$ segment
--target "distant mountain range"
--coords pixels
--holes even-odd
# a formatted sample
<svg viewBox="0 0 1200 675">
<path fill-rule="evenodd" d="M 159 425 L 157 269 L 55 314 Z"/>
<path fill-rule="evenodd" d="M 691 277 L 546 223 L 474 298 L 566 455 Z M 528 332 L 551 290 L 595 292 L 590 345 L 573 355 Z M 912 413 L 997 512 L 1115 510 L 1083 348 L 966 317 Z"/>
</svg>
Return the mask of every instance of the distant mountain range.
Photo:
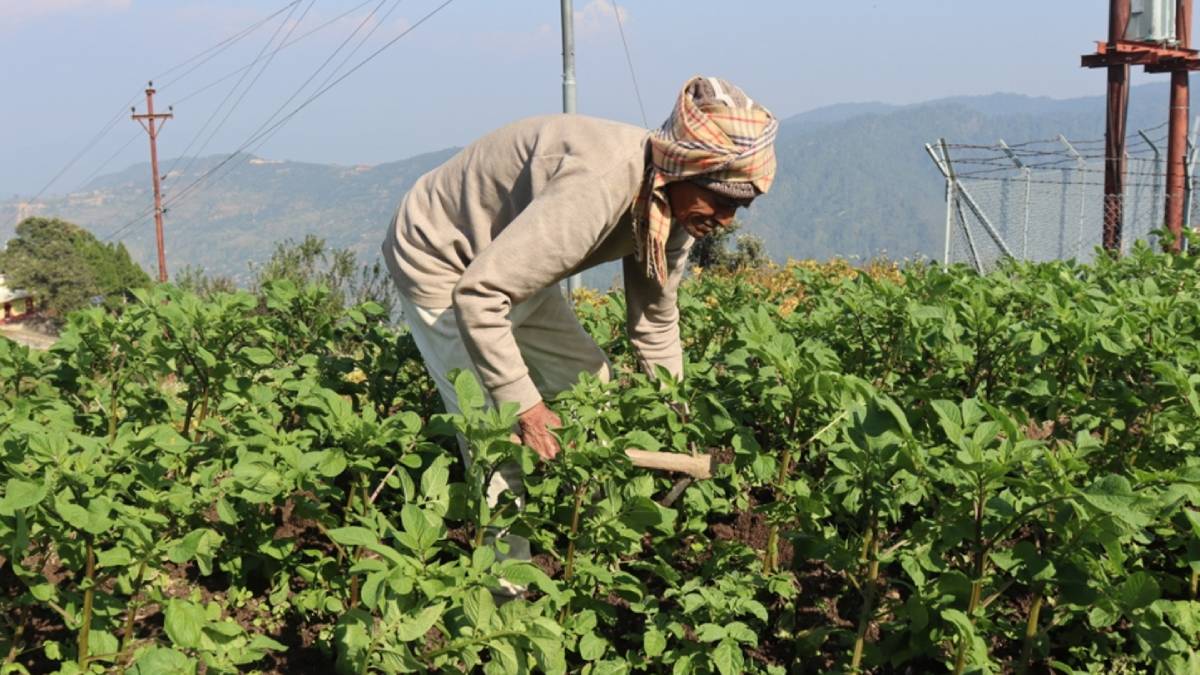
<svg viewBox="0 0 1200 675">
<path fill-rule="evenodd" d="M 868 257 L 885 254 L 893 258 L 938 256 L 942 246 L 944 183 L 922 146 L 942 136 L 953 142 L 991 143 L 1002 137 L 1011 143 L 1065 135 L 1072 138 L 1102 138 L 1104 126 L 1104 97 L 1054 99 L 1008 94 L 949 98 L 905 106 L 869 102 L 832 105 L 784 119 L 777 144 L 779 171 L 772 191 L 740 216 L 750 232 L 763 237 L 772 258 Z M 385 164 L 349 167 L 238 156 L 229 163 L 225 176 L 179 201 L 166 215 L 168 263 L 174 269 L 190 264 L 213 272 L 242 278 L 251 262 L 266 259 L 278 241 L 316 233 L 335 246 L 352 248 L 364 261 L 373 260 L 397 202 L 419 176 L 440 164 L 456 151 L 448 149 Z M 130 225 L 152 202 L 147 162 L 95 179 L 84 191 L 31 203 L 18 200 L 0 201 L 0 241 L 8 240 L 18 219 L 30 215 L 58 216 L 84 226 L 103 238 L 117 232 L 135 258 L 150 270 L 155 256 L 152 219 Z M 1133 88 L 1128 128 L 1150 127 L 1165 121 L 1168 99 L 1167 85 L 1156 83 Z M 199 159 L 184 172 L 166 176 L 165 194 L 182 189 L 225 157 Z M 588 282 L 605 286 L 614 277 L 610 269 L 589 276 Z"/>
</svg>

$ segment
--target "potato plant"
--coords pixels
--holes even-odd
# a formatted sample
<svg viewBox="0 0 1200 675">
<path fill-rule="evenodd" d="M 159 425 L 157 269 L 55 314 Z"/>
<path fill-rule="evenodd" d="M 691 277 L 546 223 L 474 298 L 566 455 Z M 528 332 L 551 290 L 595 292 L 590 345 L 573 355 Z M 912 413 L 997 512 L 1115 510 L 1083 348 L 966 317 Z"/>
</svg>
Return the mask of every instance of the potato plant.
<svg viewBox="0 0 1200 675">
<path fill-rule="evenodd" d="M 45 354 L 0 341 L 0 673 L 471 672 L 498 673 L 1119 672 L 1200 673 L 1200 260 L 1137 249 L 1122 259 L 1005 266 L 988 276 L 920 264 L 814 264 L 692 275 L 679 295 L 686 379 L 640 373 L 624 329 L 623 297 L 588 293 L 577 305 L 582 322 L 614 360 L 611 383 L 586 376 L 551 403 L 562 418 L 560 459 L 546 464 L 511 439 L 515 410 L 488 410 L 470 373 L 456 374 L 461 414 L 445 415 L 411 338 L 370 303 L 330 315 L 324 288 L 283 282 L 203 300 L 169 285 L 146 289 L 117 311 L 97 307 L 73 314 L 58 344 Z M 630 448 L 716 455 L 715 477 L 693 482 L 634 468 L 622 452 Z M 525 495 L 490 504 L 483 487 L 493 472 L 514 463 L 525 471 Z M 533 541 L 533 561 L 511 560 L 495 533 L 508 531 Z M 461 437 L 477 458 L 468 468 L 458 456 Z"/>
</svg>

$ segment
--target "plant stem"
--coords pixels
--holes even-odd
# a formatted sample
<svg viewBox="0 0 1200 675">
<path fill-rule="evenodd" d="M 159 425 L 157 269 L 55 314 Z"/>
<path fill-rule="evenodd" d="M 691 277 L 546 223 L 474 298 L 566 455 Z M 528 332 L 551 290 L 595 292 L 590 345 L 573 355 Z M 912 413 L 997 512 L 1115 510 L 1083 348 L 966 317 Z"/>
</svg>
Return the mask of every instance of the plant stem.
<svg viewBox="0 0 1200 675">
<path fill-rule="evenodd" d="M 110 398 L 108 428 L 108 439 L 110 443 L 115 441 L 117 434 L 118 422 L 117 401 L 119 386 L 119 379 L 114 379 Z"/>
<path fill-rule="evenodd" d="M 769 528 L 763 564 L 764 573 L 769 575 L 774 573 L 778 564 L 778 549 L 779 527 L 778 523 L 772 523 Z M 791 447 L 784 451 L 781 459 L 779 469 L 774 486 L 776 490 L 781 489 L 789 473 L 791 460 Z"/>
<path fill-rule="evenodd" d="M 140 564 L 139 569 L 134 580 L 133 589 L 134 595 L 127 609 L 127 615 L 118 652 L 120 654 L 126 653 L 132 640 L 135 618 L 140 605 L 137 599 L 147 564 L 147 560 L 143 559 Z M 123 675 L 126 669 L 122 664 L 119 670 L 120 675 Z"/>
<path fill-rule="evenodd" d="M 350 601 L 350 607 L 357 607 L 360 600 L 360 589 L 361 581 L 360 576 L 356 574 L 351 578 Z M 366 511 L 370 506 L 369 496 L 367 494 L 368 485 L 366 481 L 370 478 L 366 478 L 359 484 L 363 494 L 362 495 L 364 515 L 366 515 Z M 364 548 L 360 546 L 356 548 L 354 555 L 354 562 L 356 563 L 361 560 Z M 353 499 L 353 488 L 350 495 Z"/>
<path fill-rule="evenodd" d="M 495 640 L 512 637 L 528 637 L 528 633 L 523 631 L 505 630 L 482 636 L 455 642 L 433 651 L 426 654 L 420 658 L 428 664 L 430 660 L 440 656 L 474 644 L 485 644 Z"/>
<path fill-rule="evenodd" d="M 1037 635 L 1040 612 L 1044 599 L 1042 593 L 1036 593 L 1029 611 L 1022 645 L 1021 660 L 1017 671 L 1019 675 L 1023 675 L 1027 672 L 1030 665 L 1034 643 Z"/>
<path fill-rule="evenodd" d="M 986 495 L 984 480 L 978 479 L 975 509 L 974 578 L 972 582 L 971 591 L 967 613 L 969 621 L 974 625 L 974 615 L 979 603 L 982 591 L 986 552 L 983 536 L 983 512 Z M 967 636 L 960 638 L 955 664 L 954 675 L 961 675 L 965 667 L 966 658 Z"/>
<path fill-rule="evenodd" d="M 78 664 L 81 669 L 86 668 L 88 659 L 90 628 L 92 617 L 94 598 L 95 572 L 95 561 L 93 545 L 93 539 L 89 534 L 86 545 L 86 569 L 85 576 L 88 586 L 84 593 L 84 598 L 82 612 L 82 622 L 78 639 Z"/>
<path fill-rule="evenodd" d="M 864 561 L 868 566 L 866 583 L 863 592 L 863 605 L 861 610 L 850 668 L 850 672 L 858 672 L 864 652 L 866 635 L 873 616 L 879 568 L 878 552 L 879 548 L 877 525 L 877 520 L 873 514 L 872 522 L 867 535 L 867 540 L 864 544 Z"/>
<path fill-rule="evenodd" d="M 585 482 L 576 489 L 574 503 L 571 527 L 569 537 L 569 541 L 564 572 L 564 580 L 570 581 L 573 577 L 574 571 L 574 564 L 576 545 L 576 539 L 579 528 L 579 524 L 583 501 L 586 494 L 587 483 Z"/>
<path fill-rule="evenodd" d="M 20 653 L 20 646 L 23 635 L 26 628 L 26 620 L 27 608 L 22 607 L 17 612 L 16 621 L 17 619 L 17 626 L 11 639 L 11 645 L 10 650 L 4 661 L 5 664 L 13 664 Z"/>
</svg>

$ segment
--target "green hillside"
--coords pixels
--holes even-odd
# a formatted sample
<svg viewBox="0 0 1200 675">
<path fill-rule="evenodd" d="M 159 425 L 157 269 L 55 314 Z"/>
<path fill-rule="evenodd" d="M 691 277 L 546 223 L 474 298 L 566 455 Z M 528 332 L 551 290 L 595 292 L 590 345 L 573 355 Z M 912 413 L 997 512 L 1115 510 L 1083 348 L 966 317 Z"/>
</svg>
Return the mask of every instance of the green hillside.
<svg viewBox="0 0 1200 675">
<path fill-rule="evenodd" d="M 1097 138 L 1103 135 L 1103 97 L 1059 100 L 1004 94 L 975 97 L 958 97 L 905 107 L 879 103 L 854 103 L 825 107 L 784 120 L 777 146 L 780 168 L 773 191 L 742 216 L 749 232 L 764 237 L 769 254 L 776 259 L 887 255 L 896 258 L 934 255 L 941 250 L 943 182 L 926 155 L 922 145 L 941 136 L 961 142 L 1021 141 L 1054 137 Z M 277 241 L 316 233 L 334 246 L 349 248 L 371 260 L 398 200 L 418 177 L 453 154 L 453 148 L 386 164 L 352 167 L 237 157 L 226 175 L 179 201 L 167 214 L 168 261 L 172 268 L 195 265 L 216 273 L 244 277 L 251 262 L 265 260 Z M 18 201 L 0 202 L 0 241 L 9 238 L 20 215 L 57 216 L 80 224 L 104 238 L 116 232 L 136 260 L 148 265 L 153 261 L 153 227 L 148 218 L 134 227 L 125 227 L 151 203 L 147 163 L 96 179 L 85 191 L 26 205 Z M 1131 99 L 1129 129 L 1157 125 L 1166 113 L 1167 89 L 1161 84 L 1135 87 Z M 185 173 L 168 174 L 165 189 L 169 199 L 222 159 L 213 157 L 198 161 Z M 590 274 L 588 282 L 606 286 L 614 277 L 611 269 Z"/>
</svg>

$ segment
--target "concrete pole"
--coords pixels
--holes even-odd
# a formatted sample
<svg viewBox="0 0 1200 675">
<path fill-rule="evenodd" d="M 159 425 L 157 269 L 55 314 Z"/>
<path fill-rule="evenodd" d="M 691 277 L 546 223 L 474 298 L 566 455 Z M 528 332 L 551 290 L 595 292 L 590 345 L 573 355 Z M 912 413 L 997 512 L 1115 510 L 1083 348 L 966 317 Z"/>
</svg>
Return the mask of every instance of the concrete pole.
<svg viewBox="0 0 1200 675">
<path fill-rule="evenodd" d="M 561 0 L 561 8 L 563 75 L 562 89 L 563 105 L 563 112 L 570 114 L 576 112 L 575 52 L 574 43 L 573 0 Z M 575 274 L 567 277 L 567 289 L 568 299 L 573 299 L 574 293 L 582 286 L 580 274 Z"/>
</svg>

